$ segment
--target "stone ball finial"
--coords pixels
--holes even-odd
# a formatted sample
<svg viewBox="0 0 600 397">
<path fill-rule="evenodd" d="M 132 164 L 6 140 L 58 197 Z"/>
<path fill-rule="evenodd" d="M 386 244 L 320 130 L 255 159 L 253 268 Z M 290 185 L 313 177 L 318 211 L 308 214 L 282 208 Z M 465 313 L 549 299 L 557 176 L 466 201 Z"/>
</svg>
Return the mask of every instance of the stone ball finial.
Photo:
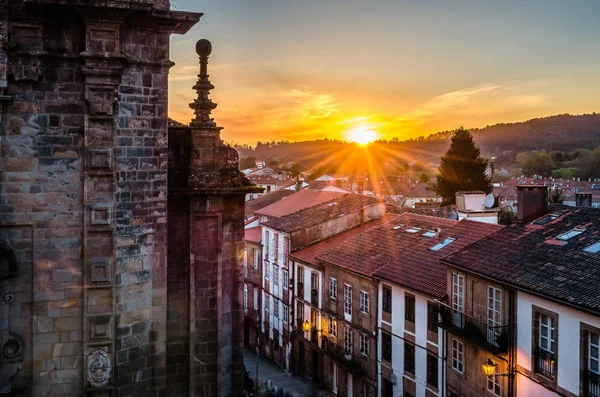
<svg viewBox="0 0 600 397">
<path fill-rule="evenodd" d="M 212 44 L 206 39 L 200 39 L 196 44 L 196 51 L 199 56 L 203 57 L 207 57 L 211 54 L 212 48 Z"/>
</svg>

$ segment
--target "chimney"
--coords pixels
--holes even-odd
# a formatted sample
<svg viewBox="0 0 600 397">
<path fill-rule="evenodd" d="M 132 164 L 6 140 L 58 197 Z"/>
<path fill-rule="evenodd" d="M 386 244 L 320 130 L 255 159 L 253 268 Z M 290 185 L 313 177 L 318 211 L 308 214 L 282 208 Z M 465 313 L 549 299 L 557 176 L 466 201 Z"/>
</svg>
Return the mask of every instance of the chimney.
<svg viewBox="0 0 600 397">
<path fill-rule="evenodd" d="M 592 193 L 576 193 L 575 195 L 576 207 L 592 207 Z"/>
<path fill-rule="evenodd" d="M 548 208 L 548 186 L 534 185 L 519 185 L 517 188 L 517 218 L 519 222 L 524 222 L 541 215 L 547 212 Z"/>
<path fill-rule="evenodd" d="M 298 179 L 297 181 L 296 179 L 295 186 L 295 191 L 298 192 L 303 189 L 302 188 L 303 181 Z"/>
</svg>

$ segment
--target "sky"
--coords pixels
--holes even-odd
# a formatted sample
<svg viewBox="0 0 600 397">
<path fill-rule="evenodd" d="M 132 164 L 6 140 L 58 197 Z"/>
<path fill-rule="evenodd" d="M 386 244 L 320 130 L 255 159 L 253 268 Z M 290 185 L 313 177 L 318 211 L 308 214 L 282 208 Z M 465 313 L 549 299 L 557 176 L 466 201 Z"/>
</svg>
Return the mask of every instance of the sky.
<svg viewBox="0 0 600 397">
<path fill-rule="evenodd" d="M 600 1 L 508 0 L 437 1 L 433 0 L 172 0 L 174 10 L 203 12 L 200 22 L 185 35 L 172 35 L 170 57 L 176 64 L 170 71 L 169 116 L 186 124 L 193 116 L 188 104 L 194 97 L 193 86 L 199 69 L 194 43 L 201 38 L 209 39 L 213 46 L 208 69 L 214 88 L 210 97 L 219 105 L 213 114 L 218 125 L 225 127 L 220 136 L 227 142 L 253 144 L 259 141 L 297 141 L 326 138 L 350 140 L 361 136 L 405 139 L 460 127 L 473 128 L 504 122 L 520 121 L 562 113 L 576 114 L 598 112 L 600 108 Z"/>
</svg>

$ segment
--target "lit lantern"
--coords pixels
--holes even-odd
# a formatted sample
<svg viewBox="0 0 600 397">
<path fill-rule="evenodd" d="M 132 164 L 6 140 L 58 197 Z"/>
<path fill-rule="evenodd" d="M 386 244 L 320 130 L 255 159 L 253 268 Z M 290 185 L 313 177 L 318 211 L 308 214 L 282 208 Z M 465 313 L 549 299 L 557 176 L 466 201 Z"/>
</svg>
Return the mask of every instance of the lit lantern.
<svg viewBox="0 0 600 397">
<path fill-rule="evenodd" d="M 306 320 L 303 324 L 303 328 L 304 332 L 309 332 L 311 328 L 311 326 L 309 322 L 307 321 Z"/>
<path fill-rule="evenodd" d="M 482 365 L 483 370 L 486 376 L 490 377 L 491 376 L 495 373 L 496 367 L 496 365 L 492 362 L 490 358 L 488 358 Z"/>
</svg>

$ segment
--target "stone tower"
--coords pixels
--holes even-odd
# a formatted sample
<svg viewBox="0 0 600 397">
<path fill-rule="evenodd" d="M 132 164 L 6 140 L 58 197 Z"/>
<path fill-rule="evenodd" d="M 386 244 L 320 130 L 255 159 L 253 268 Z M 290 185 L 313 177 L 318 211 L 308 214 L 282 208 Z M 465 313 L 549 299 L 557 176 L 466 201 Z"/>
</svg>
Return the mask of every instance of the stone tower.
<svg viewBox="0 0 600 397">
<path fill-rule="evenodd" d="M 244 372 L 243 367 L 243 246 L 245 194 L 263 191 L 260 187 L 252 186 L 238 169 L 238 156 L 235 150 L 225 145 L 220 138 L 220 129 L 210 115 L 216 104 L 209 99 L 209 91 L 214 88 L 209 80 L 207 65 L 212 45 L 206 40 L 199 40 L 196 46 L 200 61 L 200 72 L 194 88 L 198 96 L 190 105 L 196 115 L 188 126 L 169 128 L 168 241 L 167 290 L 167 312 L 167 396 L 232 396 L 243 395 Z"/>
<path fill-rule="evenodd" d="M 171 11 L 167 0 L 0 0 L 0 380 L 0 396 L 165 396 L 167 391 L 167 250 L 167 102 L 170 34 L 187 32 L 199 19 L 201 14 Z"/>
</svg>

